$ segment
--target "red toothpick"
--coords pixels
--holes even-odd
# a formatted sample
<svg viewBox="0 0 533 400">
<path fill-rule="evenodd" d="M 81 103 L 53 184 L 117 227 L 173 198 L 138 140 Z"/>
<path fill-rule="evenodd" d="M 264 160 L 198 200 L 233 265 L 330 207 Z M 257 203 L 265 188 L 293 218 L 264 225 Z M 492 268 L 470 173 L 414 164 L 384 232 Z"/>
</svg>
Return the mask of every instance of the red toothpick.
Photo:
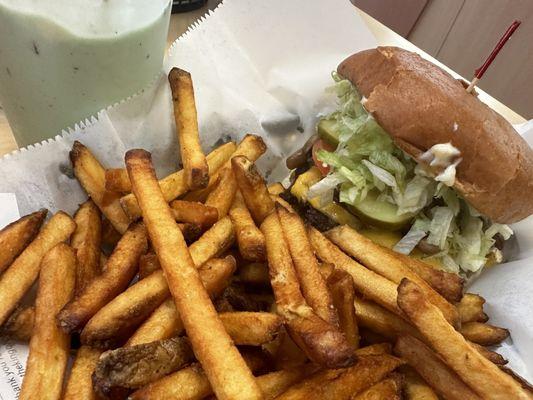
<svg viewBox="0 0 533 400">
<path fill-rule="evenodd" d="M 474 77 L 471 82 L 466 90 L 470 94 L 478 82 L 482 77 L 488 68 L 494 60 L 500 51 L 511 37 L 516 30 L 520 25 L 522 21 L 515 20 L 506 31 L 494 48 L 481 67 L 475 70 Z"/>
</svg>

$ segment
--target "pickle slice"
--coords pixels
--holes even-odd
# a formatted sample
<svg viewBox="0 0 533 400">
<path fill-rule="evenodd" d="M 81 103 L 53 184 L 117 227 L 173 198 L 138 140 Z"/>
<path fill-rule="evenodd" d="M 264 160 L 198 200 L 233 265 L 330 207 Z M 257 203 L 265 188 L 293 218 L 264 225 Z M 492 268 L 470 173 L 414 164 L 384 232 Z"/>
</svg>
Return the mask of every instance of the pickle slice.
<svg viewBox="0 0 533 400">
<path fill-rule="evenodd" d="M 327 142 L 335 147 L 338 145 L 339 140 L 339 135 L 335 128 L 336 124 L 336 121 L 332 119 L 321 119 L 317 126 L 317 132 L 320 138 Z"/>
</svg>

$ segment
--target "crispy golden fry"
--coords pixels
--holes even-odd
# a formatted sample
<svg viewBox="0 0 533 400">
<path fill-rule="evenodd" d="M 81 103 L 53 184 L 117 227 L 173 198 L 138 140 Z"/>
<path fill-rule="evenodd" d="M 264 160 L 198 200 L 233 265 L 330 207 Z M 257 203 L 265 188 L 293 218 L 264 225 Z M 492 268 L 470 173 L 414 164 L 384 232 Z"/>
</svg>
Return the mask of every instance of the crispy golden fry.
<svg viewBox="0 0 533 400">
<path fill-rule="evenodd" d="M 93 384 L 95 391 L 105 397 L 117 390 L 124 389 L 137 389 L 181 368 L 192 360 L 194 356 L 189 341 L 185 338 L 176 337 L 169 339 L 133 346 L 120 348 L 103 353 L 97 363 L 93 377 Z"/>
<path fill-rule="evenodd" d="M 110 192 L 129 193 L 131 192 L 131 184 L 127 172 L 125 168 L 113 168 L 105 170 L 105 189 Z"/>
<path fill-rule="evenodd" d="M 127 230 L 130 221 L 120 204 L 120 193 L 116 192 L 108 192 L 105 188 L 105 170 L 89 149 L 79 142 L 75 141 L 69 156 L 74 169 L 74 173 L 83 188 L 98 207 L 118 232 L 123 233 Z"/>
<path fill-rule="evenodd" d="M 145 343 L 157 340 L 167 339 L 173 336 L 181 334 L 184 328 L 180 317 L 176 310 L 173 300 L 171 298 L 164 301 L 144 322 L 135 332 L 130 338 L 127 343 L 128 346 Z M 200 277 L 204 286 L 211 297 L 217 297 L 228 286 L 232 275 L 236 269 L 234 257 L 227 257 L 223 259 L 216 259 L 210 260 L 199 268 Z"/>
<path fill-rule="evenodd" d="M 481 399 L 473 390 L 463 383 L 459 376 L 446 365 L 432 350 L 421 341 L 411 336 L 401 336 L 397 341 L 393 352 L 404 360 L 420 374 L 420 375 L 438 394 L 447 400 L 452 400 Z"/>
<path fill-rule="evenodd" d="M 4 323 L 0 329 L 0 337 L 5 337 L 13 340 L 25 342 L 29 342 L 32 335 L 34 326 L 35 308 L 34 306 L 27 306 L 25 307 L 18 307 L 11 315 L 8 320 Z"/>
<path fill-rule="evenodd" d="M 368 268 L 397 284 L 404 278 L 408 278 L 419 286 L 428 300 L 439 308 L 445 317 L 452 325 L 457 326 L 459 322 L 459 317 L 456 308 L 434 290 L 420 277 L 410 269 L 392 252 L 385 251 L 383 247 L 376 244 L 369 239 L 358 233 L 353 229 L 345 225 L 331 229 L 326 234 L 327 237 L 349 255 L 356 259 Z"/>
<path fill-rule="evenodd" d="M 533 398 L 533 385 L 519 375 L 509 368 L 504 366 L 499 366 L 499 368 L 510 376 L 521 385 L 522 388 L 528 392 L 529 392 L 531 398 Z"/>
<path fill-rule="evenodd" d="M 342 333 L 336 327 L 329 324 L 316 315 L 312 309 L 307 304 L 302 294 L 296 273 L 277 213 L 272 213 L 261 223 L 261 230 L 265 236 L 271 283 L 276 300 L 277 311 L 286 321 L 291 336 L 298 345 L 307 354 L 310 359 L 319 364 L 331 367 L 335 367 L 351 365 L 354 360 L 353 350 Z"/>
<path fill-rule="evenodd" d="M 150 400 L 154 399 L 163 400 L 201 400 L 212 394 L 213 390 L 205 373 L 200 364 L 192 364 L 192 365 L 164 377 L 138 390 L 129 396 L 129 400 Z M 252 353 L 248 352 L 243 352 L 243 357 L 250 369 L 255 372 L 263 367 L 264 363 L 263 359 Z"/>
<path fill-rule="evenodd" d="M 387 378 L 373 385 L 369 388 L 359 394 L 352 396 L 350 400 L 374 400 L 378 399 L 397 400 L 402 400 L 402 395 L 401 391 L 402 387 L 402 375 L 394 373 Z"/>
<path fill-rule="evenodd" d="M 432 347 L 453 370 L 460 375 L 461 379 L 471 387 L 484 399 L 529 399 L 528 395 L 513 379 L 503 372 L 495 365 L 481 355 L 467 343 L 465 339 L 449 325 L 437 308 L 426 300 L 423 293 L 419 289 L 417 285 L 405 278 L 398 288 L 398 305 L 422 334 L 426 340 Z"/>
<path fill-rule="evenodd" d="M 57 212 L 43 228 L 36 237 L 15 260 L 5 272 L 0 277 L 0 326 L 5 322 L 20 300 L 29 289 L 37 278 L 43 256 L 52 248 L 58 244 L 68 239 L 77 226 L 70 216 L 62 212 Z"/>
<path fill-rule="evenodd" d="M 264 312 L 230 312 L 220 314 L 220 318 L 226 330 L 236 345 L 247 345 L 258 346 L 271 341 L 275 339 L 279 332 L 282 325 L 282 319 L 275 314 Z"/>
<path fill-rule="evenodd" d="M 238 246 L 242 258 L 248 261 L 253 261 L 260 262 L 266 259 L 265 239 L 259 228 L 255 225 L 254 221 L 245 203 L 240 190 L 237 189 L 233 203 L 229 211 L 229 215 L 234 226 Z"/>
<path fill-rule="evenodd" d="M 395 252 L 393 250 L 386 248 L 382 248 L 386 251 L 399 258 L 409 268 L 423 279 L 435 290 L 439 293 L 447 300 L 452 303 L 460 301 L 463 295 L 463 291 L 464 279 L 456 274 L 436 269 L 435 267 L 419 259 Z"/>
<path fill-rule="evenodd" d="M 420 335 L 416 329 L 402 318 L 377 304 L 355 295 L 354 304 L 357 320 L 360 326 L 366 328 L 391 340 L 395 340 L 398 336 L 408 334 L 416 337 L 420 337 Z"/>
<path fill-rule="evenodd" d="M 169 295 L 168 287 L 162 270 L 158 270 L 146 278 L 139 281 L 113 299 L 99 310 L 86 324 L 81 334 L 81 340 L 82 344 L 104 349 L 117 347 L 127 339 L 138 325 L 142 323 Z"/>
<path fill-rule="evenodd" d="M 184 194 L 189 190 L 187 184 L 184 170 L 179 170 L 160 180 L 159 184 L 164 197 L 165 201 L 169 202 Z M 231 156 L 236 150 L 236 146 L 234 142 L 229 142 L 217 148 L 207 155 L 207 161 L 209 168 L 210 174 L 214 174 L 217 171 L 229 160 Z M 128 217 L 132 220 L 138 219 L 142 214 L 137 201 L 133 193 L 130 193 L 119 200 Z"/>
<path fill-rule="evenodd" d="M 270 195 L 273 195 L 278 196 L 284 192 L 285 192 L 285 189 L 281 183 L 277 182 L 269 185 L 268 185 L 267 189 Z"/>
<path fill-rule="evenodd" d="M 433 390 L 419 375 L 415 370 L 408 366 L 402 366 L 401 371 L 404 377 L 404 392 L 406 400 L 439 400 L 438 396 L 437 396 Z"/>
<path fill-rule="evenodd" d="M 386 278 L 366 268 L 352 259 L 344 253 L 315 228 L 309 227 L 308 234 L 310 241 L 318 258 L 325 262 L 333 264 L 337 268 L 346 271 L 352 276 L 356 290 L 362 294 L 367 298 L 372 300 L 392 311 L 397 314 L 401 314 L 396 302 L 397 294 L 396 289 L 397 285 Z"/>
<path fill-rule="evenodd" d="M 25 216 L 1 229 L 0 232 L 0 256 L 0 274 L 9 267 L 9 266 L 15 259 L 37 235 L 42 224 L 48 212 L 45 208 L 41 210 Z"/>
<path fill-rule="evenodd" d="M 151 241 L 163 269 L 170 290 L 197 358 L 203 366 L 217 396 L 221 399 L 261 399 L 262 395 L 250 371 L 225 330 L 199 276 L 193 260 L 157 181 L 149 153 L 143 150 L 131 150 L 126 153 L 126 163 L 135 196 L 139 202 Z"/>
<path fill-rule="evenodd" d="M 92 280 L 78 296 L 64 307 L 58 315 L 58 323 L 65 332 L 70 333 L 81 330 L 87 321 L 105 305 L 125 289 L 136 273 L 139 257 L 147 251 L 147 236 L 145 227 L 141 224 L 132 224 L 121 239 L 107 262 L 105 270 L 98 276 Z"/>
<path fill-rule="evenodd" d="M 222 167 L 231 167 L 231 157 L 239 156 L 241 155 L 246 157 L 252 161 L 256 161 L 266 150 L 266 146 L 263 141 L 262 138 L 256 135 L 247 134 L 242 140 L 234 152 L 228 160 Z M 216 185 L 219 178 L 218 173 L 213 173 L 210 167 L 210 179 L 207 188 L 194 191 L 187 193 L 183 198 L 183 200 L 205 202 L 206 198 Z"/>
<path fill-rule="evenodd" d="M 292 386 L 300 381 L 307 376 L 317 371 L 318 367 L 310 364 L 303 366 L 281 370 L 258 376 L 256 379 L 265 397 L 265 400 L 272 400 L 276 398 Z"/>
<path fill-rule="evenodd" d="M 172 98 L 176 128 L 180 147 L 181 158 L 186 176 L 186 181 L 188 186 L 191 190 L 203 188 L 207 186 L 209 179 L 209 168 L 200 144 L 197 116 L 192 79 L 189 72 L 173 67 L 168 76 L 172 94 Z"/>
<path fill-rule="evenodd" d="M 255 165 L 251 160 L 244 156 L 233 156 L 231 160 L 233 172 L 244 201 L 256 224 L 260 225 L 267 215 L 274 210 L 274 203 L 270 197 L 264 180 L 257 169 Z"/>
<path fill-rule="evenodd" d="M 198 202 L 193 202 L 181 200 L 175 200 L 170 203 L 176 220 L 178 222 L 191 223 L 200 226 L 204 230 L 209 229 L 219 218 L 219 214 L 217 209 Z"/>
<path fill-rule="evenodd" d="M 361 340 L 366 346 L 373 345 L 384 343 L 392 343 L 392 339 L 386 337 L 378 333 L 367 328 L 362 326 L 360 323 L 359 330 Z"/>
<path fill-rule="evenodd" d="M 209 207 L 215 207 L 218 211 L 218 217 L 221 218 L 226 216 L 233 202 L 237 188 L 237 183 L 230 167 L 225 167 L 218 172 L 219 179 L 217 184 L 207 197 L 205 205 Z"/>
<path fill-rule="evenodd" d="M 99 265 L 100 271 L 103 271 L 108 260 L 108 256 L 107 256 L 102 252 L 101 251 L 99 258 Z"/>
<path fill-rule="evenodd" d="M 456 306 L 462 323 L 473 322 L 485 322 L 489 319 L 487 315 L 483 310 L 485 299 L 477 294 L 469 293 L 465 293 L 461 300 Z"/>
<path fill-rule="evenodd" d="M 498 344 L 504 340 L 509 336 L 509 331 L 506 329 L 479 322 L 470 322 L 462 324 L 462 325 L 459 331 L 465 338 L 465 339 L 483 346 L 489 346 Z"/>
<path fill-rule="evenodd" d="M 92 279 L 96 277 L 101 271 L 100 265 L 101 230 L 101 216 L 99 210 L 92 200 L 89 200 L 80 206 L 74 217 L 77 227 L 72 236 L 71 243 L 72 248 L 76 251 L 77 262 L 76 285 L 76 293 L 80 293 Z"/>
<path fill-rule="evenodd" d="M 290 212 L 281 206 L 276 205 L 276 209 L 282 228 L 285 240 L 287 242 L 294 266 L 302 292 L 306 301 L 313 309 L 317 315 L 325 321 L 335 326 L 339 326 L 339 319 L 337 311 L 333 304 L 333 301 L 325 280 L 320 273 L 317 261 L 307 237 L 306 229 L 302 220 L 297 214 Z"/>
<path fill-rule="evenodd" d="M 482 355 L 489 360 L 495 364 L 499 365 L 499 366 L 507 364 L 508 361 L 501 355 L 500 354 L 490 350 L 483 346 L 473 342 L 468 341 L 469 344 L 474 348 Z"/>
<path fill-rule="evenodd" d="M 391 372 L 402 364 L 402 361 L 392 356 L 384 354 L 385 355 L 367 356 L 361 357 L 354 366 L 342 369 L 333 369 L 320 371 L 314 374 L 295 385 L 277 398 L 277 400 L 304 400 L 326 399 L 347 400 L 380 381 Z"/>
<path fill-rule="evenodd" d="M 56 326 L 55 315 L 73 296 L 75 288 L 76 258 L 72 249 L 67 245 L 60 243 L 43 256 L 35 309 L 35 327 L 31 339 L 28 359 L 19 399 L 26 400 L 33 399 L 37 400 L 60 399 L 63 383 L 63 378 L 69 356 L 70 338 Z"/>
<path fill-rule="evenodd" d="M 362 347 L 356 350 L 355 353 L 358 356 L 379 355 L 384 354 L 391 354 L 392 352 L 392 345 L 389 343 L 379 343 L 377 344 L 370 345 L 368 346 Z"/>
<path fill-rule="evenodd" d="M 198 267 L 210 259 L 217 257 L 229 249 L 234 242 L 235 238 L 235 232 L 233 226 L 229 217 L 224 217 L 215 224 L 207 231 L 195 242 L 190 245 L 189 250 L 194 264 Z"/>
<path fill-rule="evenodd" d="M 265 286 L 270 285 L 270 280 L 269 276 L 268 265 L 261 263 L 249 263 L 251 264 L 246 264 L 240 267 L 238 277 L 239 277 L 239 281 L 246 285 Z"/>
<path fill-rule="evenodd" d="M 122 235 L 116 230 L 108 219 L 104 218 L 102 221 L 102 235 L 101 239 L 103 247 L 106 247 L 112 249 L 116 246 Z"/>
<path fill-rule="evenodd" d="M 94 371 L 102 351 L 86 346 L 81 346 L 77 352 L 66 385 L 62 400 L 98 400 L 96 394 L 93 389 L 92 375 Z"/>
<path fill-rule="evenodd" d="M 301 348 L 295 343 L 289 334 L 286 329 L 280 332 L 277 340 L 271 343 L 272 347 L 269 351 L 273 356 L 275 363 L 275 369 L 288 369 L 302 365 L 308 362 L 308 358 Z"/>
<path fill-rule="evenodd" d="M 354 296 L 355 298 L 353 279 L 348 273 L 337 268 L 333 273 L 328 276 L 327 281 L 327 285 L 332 297 L 333 305 L 337 309 L 339 317 L 339 325 L 347 340 L 356 350 L 359 346 L 359 335 L 357 322 L 354 305 Z"/>
<path fill-rule="evenodd" d="M 149 253 L 142 255 L 139 260 L 139 279 L 141 280 L 149 276 L 154 272 L 161 269 L 161 267 L 155 253 L 149 252 Z"/>
</svg>

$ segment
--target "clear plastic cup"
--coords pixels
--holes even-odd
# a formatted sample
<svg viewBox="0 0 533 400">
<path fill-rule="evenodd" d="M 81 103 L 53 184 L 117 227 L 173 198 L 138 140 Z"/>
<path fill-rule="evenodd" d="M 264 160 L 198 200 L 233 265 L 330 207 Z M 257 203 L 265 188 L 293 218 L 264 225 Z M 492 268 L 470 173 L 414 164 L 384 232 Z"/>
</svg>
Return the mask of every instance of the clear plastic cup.
<svg viewBox="0 0 533 400">
<path fill-rule="evenodd" d="M 24 146 L 54 136 L 75 123 L 94 114 L 99 110 L 139 91 L 148 85 L 160 73 L 165 49 L 171 8 L 171 0 L 0 0 L 0 100 L 19 146 Z"/>
</svg>

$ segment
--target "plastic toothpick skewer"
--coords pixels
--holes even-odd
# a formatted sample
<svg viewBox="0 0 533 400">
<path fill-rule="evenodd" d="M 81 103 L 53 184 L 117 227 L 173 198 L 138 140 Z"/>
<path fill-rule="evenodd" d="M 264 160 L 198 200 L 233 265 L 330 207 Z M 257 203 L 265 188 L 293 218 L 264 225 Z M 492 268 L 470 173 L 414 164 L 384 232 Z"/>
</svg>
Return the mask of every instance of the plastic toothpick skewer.
<svg viewBox="0 0 533 400">
<path fill-rule="evenodd" d="M 516 19 L 510 26 L 501 38 L 490 54 L 482 65 L 482 66 L 475 70 L 474 76 L 470 84 L 466 90 L 470 94 L 474 88 L 496 57 L 500 51 L 511 37 L 522 22 Z"/>
</svg>

